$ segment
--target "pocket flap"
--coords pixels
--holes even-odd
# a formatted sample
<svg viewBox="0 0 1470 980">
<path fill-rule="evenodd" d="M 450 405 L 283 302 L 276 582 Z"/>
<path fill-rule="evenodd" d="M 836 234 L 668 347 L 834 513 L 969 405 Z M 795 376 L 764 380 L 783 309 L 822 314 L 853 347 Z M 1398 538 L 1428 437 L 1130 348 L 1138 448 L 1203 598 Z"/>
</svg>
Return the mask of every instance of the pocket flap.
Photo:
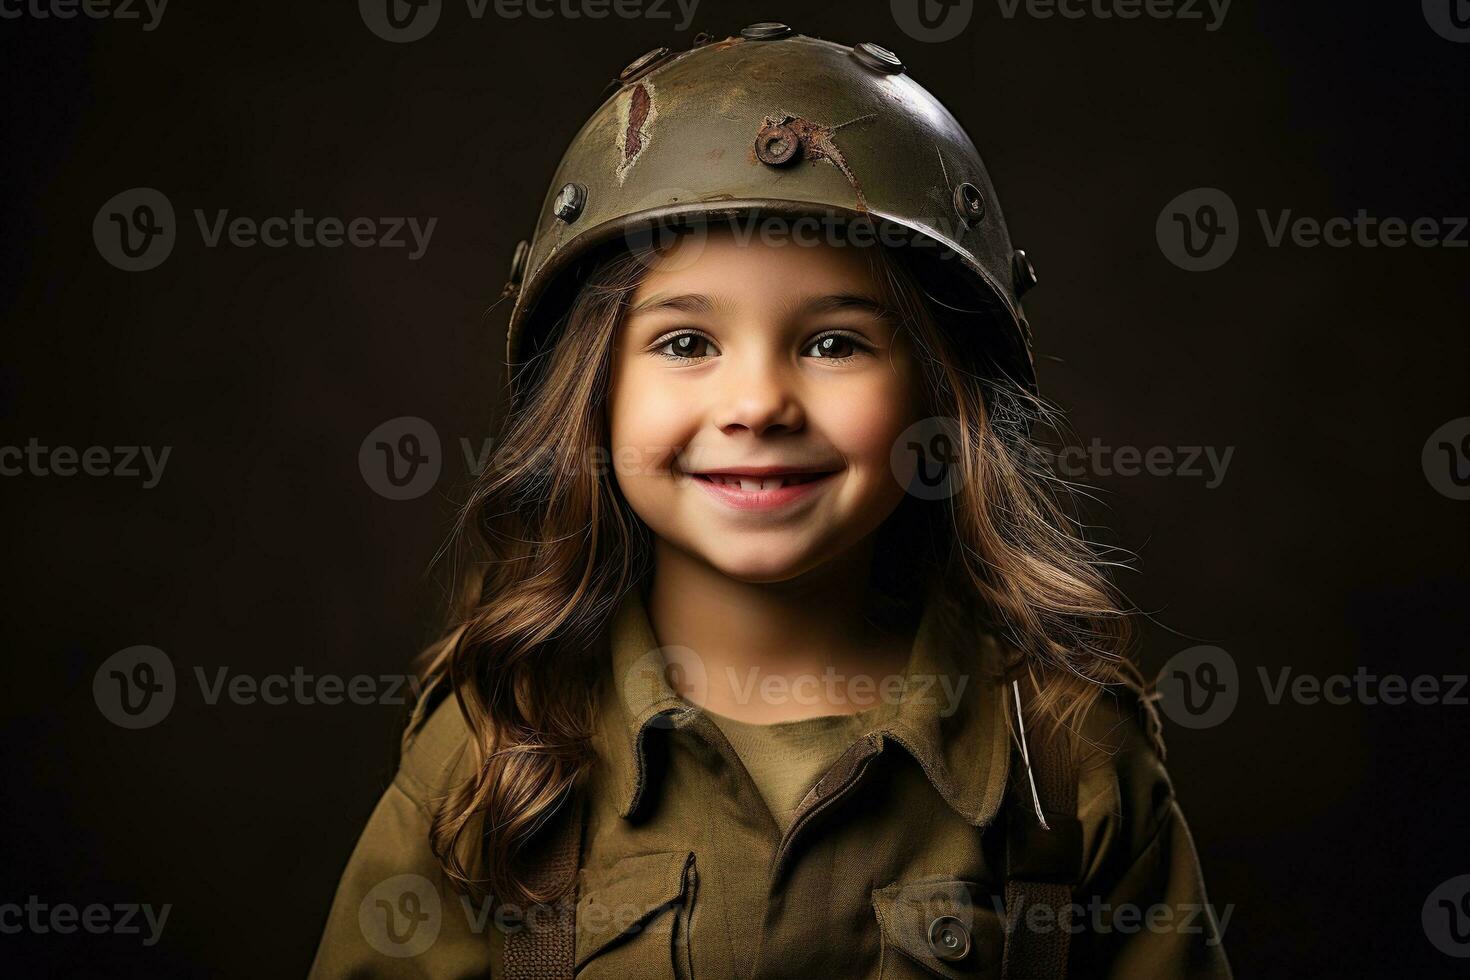
<svg viewBox="0 0 1470 980">
<path fill-rule="evenodd" d="M 990 904 L 985 892 L 977 884 L 953 878 L 935 877 L 889 885 L 872 893 L 873 906 L 882 933 L 885 959 L 896 949 L 937 976 L 958 980 L 965 978 L 1000 978 L 1005 930 L 999 913 Z"/>
<path fill-rule="evenodd" d="M 692 870 L 695 855 L 689 851 L 668 851 L 626 857 L 605 869 L 583 869 L 583 886 L 577 905 L 575 964 L 577 969 L 613 943 L 641 932 L 671 933 L 674 916 L 660 918 L 658 913 L 682 903 Z"/>
</svg>

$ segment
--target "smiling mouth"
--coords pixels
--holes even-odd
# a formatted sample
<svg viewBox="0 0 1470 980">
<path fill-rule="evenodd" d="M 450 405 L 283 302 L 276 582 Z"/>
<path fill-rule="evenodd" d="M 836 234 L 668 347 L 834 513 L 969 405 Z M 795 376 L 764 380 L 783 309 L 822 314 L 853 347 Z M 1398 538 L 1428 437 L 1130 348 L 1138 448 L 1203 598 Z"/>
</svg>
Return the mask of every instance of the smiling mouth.
<svg viewBox="0 0 1470 980">
<path fill-rule="evenodd" d="M 694 479 L 745 491 L 768 491 L 813 482 L 829 475 L 829 472 L 805 472 L 763 476 L 750 476 L 738 474 L 714 473 L 702 473 L 690 474 Z"/>
<path fill-rule="evenodd" d="M 812 500 L 833 484 L 838 470 L 827 471 L 800 471 L 743 473 L 714 471 L 687 474 L 702 491 L 722 506 L 745 512 L 784 511 L 789 507 L 796 507 L 800 502 Z"/>
</svg>

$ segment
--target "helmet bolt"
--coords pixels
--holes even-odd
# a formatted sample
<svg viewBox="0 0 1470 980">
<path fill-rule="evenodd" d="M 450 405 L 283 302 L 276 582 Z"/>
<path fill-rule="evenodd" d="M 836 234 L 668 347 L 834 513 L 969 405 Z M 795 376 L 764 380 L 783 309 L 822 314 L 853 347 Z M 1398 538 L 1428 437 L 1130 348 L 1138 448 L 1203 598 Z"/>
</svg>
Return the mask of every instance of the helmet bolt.
<svg viewBox="0 0 1470 980">
<path fill-rule="evenodd" d="M 761 162 L 771 166 L 782 166 L 794 159 L 801 147 L 801 139 L 789 125 L 779 124 L 771 124 L 762 128 L 757 136 L 755 144 L 756 155 Z"/>
<path fill-rule="evenodd" d="M 648 73 L 650 69 L 667 59 L 671 53 L 671 49 L 667 47 L 659 47 L 645 53 L 625 67 L 619 75 L 619 82 L 627 83 Z"/>
<path fill-rule="evenodd" d="M 852 49 L 853 56 L 866 67 L 885 74 L 896 74 L 901 73 L 905 70 L 905 66 L 895 53 L 884 47 L 871 42 L 862 42 Z"/>
<path fill-rule="evenodd" d="M 1014 253 L 1013 260 L 1015 291 L 1018 299 L 1038 283 L 1038 278 L 1034 267 L 1024 250 L 1017 249 Z"/>
<path fill-rule="evenodd" d="M 523 278 L 530 250 L 530 243 L 526 240 L 521 240 L 514 251 L 507 281 L 511 284 L 519 285 Z"/>
<path fill-rule="evenodd" d="M 775 22 L 761 22 L 742 29 L 741 36 L 746 40 L 771 40 L 785 37 L 795 32 L 787 25 Z"/>
<path fill-rule="evenodd" d="M 985 203 L 983 195 L 975 185 L 965 181 L 956 187 L 954 193 L 954 205 L 957 213 L 962 222 L 968 227 L 983 220 L 985 213 Z"/>
<path fill-rule="evenodd" d="M 575 182 L 569 182 L 561 188 L 554 203 L 553 210 L 556 217 L 569 224 L 573 222 L 581 215 L 587 200 L 587 189 L 582 185 Z"/>
</svg>

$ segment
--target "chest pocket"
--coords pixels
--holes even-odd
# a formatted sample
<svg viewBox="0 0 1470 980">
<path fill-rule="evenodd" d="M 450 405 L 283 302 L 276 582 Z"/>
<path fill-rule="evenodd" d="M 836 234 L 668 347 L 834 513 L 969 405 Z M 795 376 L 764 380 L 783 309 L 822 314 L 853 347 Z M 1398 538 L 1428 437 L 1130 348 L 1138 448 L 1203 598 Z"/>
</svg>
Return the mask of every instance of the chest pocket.
<svg viewBox="0 0 1470 980">
<path fill-rule="evenodd" d="M 976 884 L 952 878 L 937 877 L 897 883 L 872 892 L 872 902 L 881 933 L 881 980 L 916 980 L 940 977 L 949 980 L 1000 980 L 1005 928 L 987 893 Z"/>
<path fill-rule="evenodd" d="M 591 876 L 583 869 L 584 888 L 578 900 L 574 961 L 577 980 L 626 980 L 633 977 L 660 980 L 688 980 L 692 977 L 691 938 L 698 876 L 693 851 L 669 851 L 627 857 Z"/>
</svg>

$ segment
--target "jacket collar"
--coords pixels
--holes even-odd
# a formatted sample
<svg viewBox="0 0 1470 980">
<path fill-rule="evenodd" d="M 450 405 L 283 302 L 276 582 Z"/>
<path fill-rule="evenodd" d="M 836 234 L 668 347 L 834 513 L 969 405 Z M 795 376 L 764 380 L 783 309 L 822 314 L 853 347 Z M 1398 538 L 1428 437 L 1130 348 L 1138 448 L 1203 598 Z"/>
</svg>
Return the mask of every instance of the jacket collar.
<svg viewBox="0 0 1470 980">
<path fill-rule="evenodd" d="M 924 606 L 899 696 L 872 731 L 881 738 L 880 750 L 891 742 L 908 751 L 946 803 L 971 825 L 982 826 L 993 820 L 1005 793 L 1011 753 L 1001 672 L 1002 656 L 994 636 L 980 628 L 972 619 L 931 598 Z M 603 701 L 602 740 L 614 773 L 620 816 L 631 818 L 648 796 L 648 785 L 657 774 L 650 773 L 646 741 L 660 730 L 685 727 L 700 712 L 667 684 L 662 656 L 637 586 L 627 592 L 612 617 L 610 632 L 611 696 Z"/>
</svg>

